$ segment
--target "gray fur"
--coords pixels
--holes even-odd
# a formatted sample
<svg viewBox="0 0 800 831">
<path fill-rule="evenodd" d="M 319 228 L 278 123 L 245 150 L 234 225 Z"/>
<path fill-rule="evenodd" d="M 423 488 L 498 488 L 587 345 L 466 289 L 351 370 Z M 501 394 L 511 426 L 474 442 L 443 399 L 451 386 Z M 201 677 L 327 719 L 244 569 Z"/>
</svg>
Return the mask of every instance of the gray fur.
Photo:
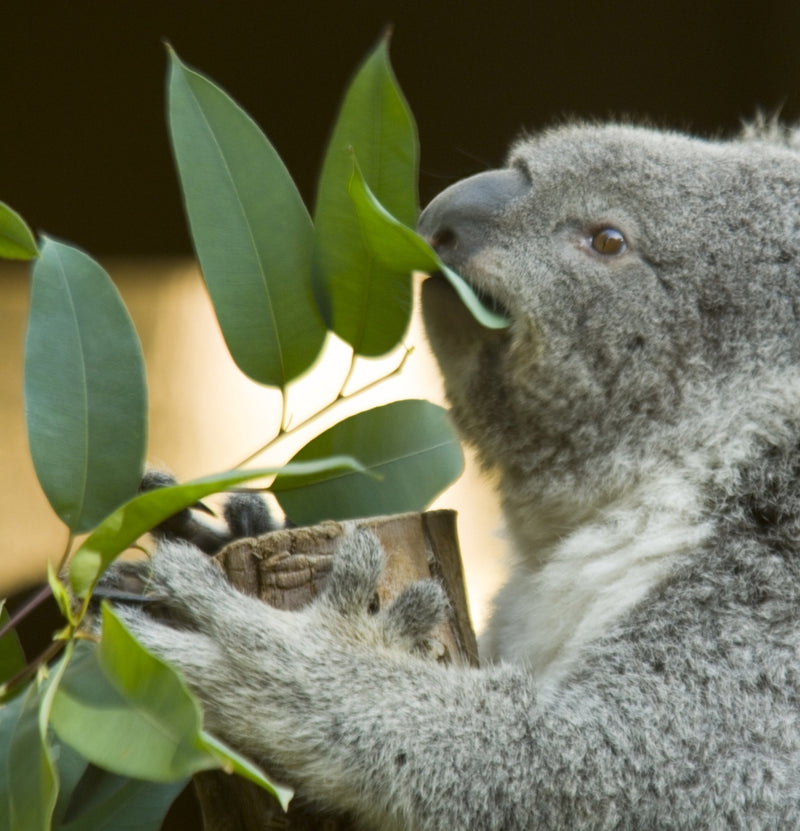
<svg viewBox="0 0 800 831">
<path fill-rule="evenodd" d="M 174 631 L 135 612 L 125 613 L 138 637 L 181 669 L 204 703 L 208 726 L 323 804 L 356 812 L 377 829 L 777 828 L 800 827 L 800 160 L 791 131 L 758 124 L 737 141 L 717 143 L 627 126 L 572 126 L 518 142 L 504 171 L 457 183 L 428 206 L 419 226 L 451 266 L 511 315 L 510 329 L 492 332 L 475 324 L 440 277 L 424 284 L 425 318 L 458 428 L 498 477 L 516 560 L 483 643 L 487 662 L 480 670 L 442 667 L 420 655 L 415 645 L 442 612 L 441 594 L 418 589 L 393 609 L 367 612 L 380 562 L 374 539 L 362 536 L 340 556 L 330 592 L 302 613 L 282 613 L 236 594 L 196 549 L 171 543 L 155 559 L 154 587 L 178 604 L 197 632 Z M 592 235 L 606 226 L 623 232 L 628 248 L 616 257 L 596 253 Z"/>
</svg>

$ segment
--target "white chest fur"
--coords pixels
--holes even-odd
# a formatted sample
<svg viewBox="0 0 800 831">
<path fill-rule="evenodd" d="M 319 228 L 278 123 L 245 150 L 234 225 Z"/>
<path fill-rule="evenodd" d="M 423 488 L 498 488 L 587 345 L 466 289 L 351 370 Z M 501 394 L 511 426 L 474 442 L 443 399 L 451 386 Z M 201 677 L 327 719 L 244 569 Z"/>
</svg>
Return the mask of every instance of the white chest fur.
<svg viewBox="0 0 800 831">
<path fill-rule="evenodd" d="M 489 659 L 513 661 L 529 668 L 545 688 L 556 683 L 579 656 L 588 643 L 604 633 L 666 576 L 679 559 L 702 543 L 712 529 L 700 515 L 697 488 L 683 476 L 666 472 L 630 493 L 558 541 L 534 567 L 527 556 L 522 555 L 496 600 L 495 611 L 484 640 Z"/>
</svg>

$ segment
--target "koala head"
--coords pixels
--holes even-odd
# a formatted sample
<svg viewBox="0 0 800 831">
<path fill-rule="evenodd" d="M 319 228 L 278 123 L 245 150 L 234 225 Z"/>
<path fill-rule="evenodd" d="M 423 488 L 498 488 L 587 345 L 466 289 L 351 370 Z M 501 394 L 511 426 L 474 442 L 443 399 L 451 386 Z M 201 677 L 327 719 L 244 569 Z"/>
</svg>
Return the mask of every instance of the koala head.
<svg viewBox="0 0 800 831">
<path fill-rule="evenodd" d="M 455 184 L 433 200 L 420 217 L 419 229 L 446 262 L 512 321 L 507 330 L 489 330 L 477 325 L 441 276 L 425 281 L 422 307 L 430 341 L 442 370 L 455 421 L 467 440 L 475 444 L 485 463 L 499 467 L 511 488 L 527 488 L 556 469 L 570 489 L 590 472 L 623 488 L 643 458 L 675 453 L 677 443 L 704 442 L 696 420 L 713 409 L 721 417 L 766 374 L 794 373 L 800 360 L 800 155 L 788 146 L 753 135 L 737 141 L 713 142 L 649 129 L 618 125 L 564 127 L 516 143 L 503 169 L 483 173 Z"/>
</svg>

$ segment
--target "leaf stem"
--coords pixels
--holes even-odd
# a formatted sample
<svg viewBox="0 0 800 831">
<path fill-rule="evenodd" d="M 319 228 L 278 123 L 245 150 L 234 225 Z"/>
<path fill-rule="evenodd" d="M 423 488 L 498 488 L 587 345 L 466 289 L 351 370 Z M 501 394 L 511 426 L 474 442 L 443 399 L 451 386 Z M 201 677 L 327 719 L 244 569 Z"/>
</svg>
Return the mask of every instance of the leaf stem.
<svg viewBox="0 0 800 831">
<path fill-rule="evenodd" d="M 351 353 L 351 360 L 350 365 L 334 402 L 338 401 L 346 397 L 344 392 L 353 375 L 357 362 L 357 356 L 354 349 Z"/>
<path fill-rule="evenodd" d="M 287 422 L 288 394 L 285 388 L 281 390 L 281 401 L 282 399 L 281 410 L 280 425 L 278 434 L 275 440 L 287 430 L 289 426 Z"/>
<path fill-rule="evenodd" d="M 61 574 L 67 563 L 69 558 L 74 538 L 73 534 L 69 532 L 64 552 L 60 559 L 56 572 L 59 576 Z"/>
<path fill-rule="evenodd" d="M 354 354 L 345 380 L 335 398 L 312 415 L 290 427 L 282 428 L 276 436 L 235 465 L 234 469 L 242 467 L 256 458 L 290 435 L 307 426 L 314 423 L 346 400 L 358 397 L 378 385 L 400 374 L 413 351 L 413 347 L 404 346 L 404 352 L 397 366 L 385 375 L 371 381 L 353 392 L 345 394 L 344 390 L 352 375 L 356 362 L 356 358 Z"/>
<path fill-rule="evenodd" d="M 9 692 L 29 679 L 38 671 L 39 667 L 49 662 L 64 649 L 68 642 L 65 640 L 55 640 L 50 645 L 34 659 L 11 678 L 0 684 L 0 701 L 4 700 Z"/>
</svg>

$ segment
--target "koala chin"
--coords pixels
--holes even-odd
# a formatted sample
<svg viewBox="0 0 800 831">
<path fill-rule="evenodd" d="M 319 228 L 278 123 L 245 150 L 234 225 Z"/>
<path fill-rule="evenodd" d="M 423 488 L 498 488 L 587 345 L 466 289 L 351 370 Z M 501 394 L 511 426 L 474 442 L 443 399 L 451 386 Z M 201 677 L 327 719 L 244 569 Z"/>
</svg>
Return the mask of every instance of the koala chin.
<svg viewBox="0 0 800 831">
<path fill-rule="evenodd" d="M 730 141 L 712 141 L 627 125 L 576 125 L 525 138 L 512 147 L 505 166 L 456 183 L 425 208 L 418 227 L 447 264 L 511 319 L 507 330 L 487 330 L 474 321 L 442 276 L 432 276 L 423 286 L 423 311 L 431 345 L 443 375 L 455 425 L 486 467 L 496 472 L 514 557 L 510 580 L 496 598 L 478 669 L 439 666 L 415 648 L 446 608 L 435 584 L 419 584 L 390 608 L 371 615 L 368 604 L 382 558 L 375 538 L 359 534 L 338 553 L 330 590 L 301 613 L 282 613 L 237 594 L 192 545 L 168 542 L 154 558 L 153 589 L 179 607 L 186 626 L 178 631 L 135 610 L 120 610 L 140 641 L 176 666 L 201 699 L 208 727 L 326 808 L 352 812 L 374 829 L 784 828 L 800 826 L 800 154 L 793 130 L 757 124 Z"/>
</svg>

